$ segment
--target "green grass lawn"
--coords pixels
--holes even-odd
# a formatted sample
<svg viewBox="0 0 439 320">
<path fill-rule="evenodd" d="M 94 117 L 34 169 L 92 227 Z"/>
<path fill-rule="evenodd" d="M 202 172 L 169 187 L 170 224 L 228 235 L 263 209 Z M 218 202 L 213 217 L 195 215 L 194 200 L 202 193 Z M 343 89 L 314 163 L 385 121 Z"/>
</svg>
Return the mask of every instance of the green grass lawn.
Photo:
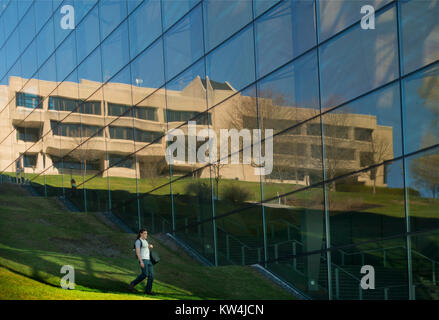
<svg viewBox="0 0 439 320">
<path fill-rule="evenodd" d="M 0 299 L 148 299 L 142 293 L 147 282 L 137 285 L 137 293 L 129 293 L 127 289 L 129 282 L 137 276 L 140 270 L 131 250 L 135 235 L 122 232 L 98 213 L 75 213 L 65 211 L 54 198 L 31 197 L 20 187 L 10 184 L 0 184 Z M 153 289 L 157 294 L 153 299 L 294 299 L 287 292 L 265 279 L 250 267 L 236 266 L 204 267 L 179 250 L 164 243 L 164 238 L 152 235 L 150 240 L 161 257 L 161 262 L 155 266 L 155 278 Z M 61 270 L 62 265 L 72 265 L 75 269 L 75 290 L 64 290 L 60 288 Z"/>
<path fill-rule="evenodd" d="M 84 187 L 91 190 L 122 190 L 134 194 L 138 191 L 140 193 L 145 193 L 157 188 L 159 188 L 151 193 L 157 195 L 166 195 L 170 194 L 169 178 L 165 177 L 157 178 L 152 180 L 147 178 L 138 179 L 136 188 L 136 179 L 119 177 L 94 177 L 91 175 L 84 176 L 78 175 L 71 176 L 76 180 L 77 184 L 81 184 L 80 189 Z M 373 195 L 370 188 L 366 190 L 359 192 L 332 191 L 328 190 L 328 198 L 334 201 L 341 202 L 352 199 L 376 206 L 373 208 L 368 208 L 366 212 L 401 218 L 404 214 L 402 210 L 403 204 L 403 194 L 397 195 L 379 191 Z M 409 195 L 409 201 L 410 204 L 409 209 L 410 216 L 422 218 L 438 218 L 439 199 L 428 199 L 413 195 Z M 240 181 L 226 179 L 221 179 L 218 185 L 220 199 L 223 192 L 231 185 L 236 184 L 248 191 L 250 195 L 248 201 L 260 201 L 261 197 L 260 183 L 256 182 Z M 285 183 L 264 183 L 264 199 L 272 198 L 295 190 L 301 187 L 293 184 Z M 70 174 L 58 175 L 37 176 L 32 182 L 42 185 L 46 184 L 49 186 L 70 188 Z M 298 200 L 305 200 L 310 204 L 323 197 L 322 188 L 315 188 L 304 192 L 300 192 L 286 197 Z M 194 181 L 190 176 L 173 182 L 172 187 L 174 194 L 186 194 L 186 186 Z M 197 179 L 196 181 L 204 182 L 210 185 L 209 179 Z M 26 174 L 26 179 L 31 179 L 37 175 L 34 174 Z M 4 173 L 6 174 L 15 177 L 15 173 Z M 271 202 L 277 202 L 277 199 Z M 213 187 L 216 188 L 215 182 Z M 178 179 L 177 175 L 174 179 Z"/>
<path fill-rule="evenodd" d="M 101 190 L 123 190 L 134 194 L 138 191 L 140 193 L 145 193 L 157 188 L 159 188 L 152 193 L 156 195 L 162 195 L 170 193 L 169 177 L 162 177 L 151 180 L 147 178 L 138 179 L 136 188 L 136 179 L 132 178 L 116 177 L 105 177 L 89 175 L 84 176 L 72 174 L 72 177 L 79 186 L 80 189 L 84 187 L 88 189 Z M 56 175 L 48 175 L 26 174 L 24 178 L 32 180 L 32 182 L 42 185 L 46 184 L 49 186 L 70 188 L 70 174 Z M 250 195 L 250 201 L 260 201 L 260 184 L 257 182 L 239 181 L 228 179 L 221 179 L 218 186 L 220 194 L 232 184 L 238 184 L 249 191 Z M 293 184 L 281 183 L 264 183 L 264 198 L 267 199 L 293 190 L 298 187 Z M 176 181 L 180 176 L 174 176 L 173 188 L 173 192 L 183 194 L 186 192 L 186 186 L 194 181 L 190 176 Z M 204 182 L 210 185 L 209 179 L 205 178 L 197 178 L 197 181 Z M 15 173 L 5 172 L 4 174 L 15 177 Z M 216 187 L 214 182 L 214 189 Z"/>
</svg>

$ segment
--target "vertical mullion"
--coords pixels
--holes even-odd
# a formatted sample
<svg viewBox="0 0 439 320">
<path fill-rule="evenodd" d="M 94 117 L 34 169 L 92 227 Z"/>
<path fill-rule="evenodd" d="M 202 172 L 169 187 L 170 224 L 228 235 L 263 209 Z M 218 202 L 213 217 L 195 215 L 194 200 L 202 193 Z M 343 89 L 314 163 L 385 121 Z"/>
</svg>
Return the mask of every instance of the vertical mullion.
<svg viewBox="0 0 439 320">
<path fill-rule="evenodd" d="M 131 52 L 130 47 L 131 44 L 130 39 L 130 26 L 129 19 L 131 14 L 137 10 L 137 7 L 130 12 L 129 13 L 128 2 L 126 2 L 127 15 L 126 19 L 128 31 L 128 52 L 130 61 L 129 64 L 130 81 L 131 95 L 130 111 L 131 113 L 133 129 L 133 151 L 132 155 L 134 163 L 136 178 L 135 177 L 136 185 L 136 197 L 138 220 L 138 230 L 142 229 L 140 207 L 139 190 L 138 181 L 137 170 L 138 166 L 139 168 L 139 175 L 140 173 L 140 168 L 137 161 L 136 144 L 136 139 L 135 116 L 136 113 L 133 98 L 133 90 L 131 64 L 134 60 L 131 56 Z M 130 161 L 129 157 L 127 161 Z"/>
<path fill-rule="evenodd" d="M 210 167 L 209 165 L 210 177 L 211 192 L 212 214 L 212 226 L 213 230 L 214 252 L 214 265 L 218 267 L 218 258 L 217 237 L 217 231 L 216 222 L 215 215 L 216 217 L 215 206 L 214 187 L 212 179 L 212 165 L 211 158 L 209 155 Z M 209 122 L 209 112 L 206 110 L 209 110 L 208 95 L 208 90 L 206 60 L 205 37 L 205 30 L 204 25 L 205 27 L 204 18 L 205 20 L 204 11 L 204 4 L 203 2 L 199 5 L 201 6 L 202 20 L 202 26 L 203 48 L 203 63 L 204 67 L 205 87 L 206 117 L 209 130 L 211 126 Z M 218 162 L 218 158 L 214 160 Z M 219 163 L 216 164 L 219 165 Z"/>
<path fill-rule="evenodd" d="M 110 127 L 106 124 L 106 120 L 108 116 L 108 104 L 106 105 L 105 98 L 104 85 L 101 85 L 100 88 L 102 96 L 102 111 L 104 118 L 104 132 L 103 130 L 105 144 L 106 148 L 105 154 L 106 158 L 104 161 L 104 170 L 106 172 L 107 176 L 108 203 L 108 212 L 112 212 L 111 188 L 110 178 L 108 172 L 109 161 L 108 148 L 108 143 L 107 139 L 110 139 Z M 97 49 L 100 51 L 100 63 L 101 79 L 102 83 L 104 82 L 103 75 L 102 76 L 103 68 L 102 43 L 101 32 L 101 24 L 100 7 L 98 2 L 97 4 L 98 15 L 99 41 L 99 45 Z M 107 134 L 108 131 L 108 136 Z"/>
<path fill-rule="evenodd" d="M 401 123 L 402 149 L 403 159 L 402 158 L 403 174 L 404 200 L 404 207 L 406 234 L 406 249 L 407 267 L 409 300 L 415 300 L 413 289 L 414 291 L 413 281 L 412 266 L 411 243 L 411 237 L 410 233 L 411 231 L 410 218 L 408 210 L 408 193 L 406 185 L 407 174 L 406 170 L 405 143 L 405 115 L 404 92 L 404 88 L 402 84 L 402 75 L 403 65 L 401 49 L 402 48 L 401 37 L 402 31 L 400 23 L 401 21 L 400 2 L 397 2 L 395 6 L 396 10 L 397 33 L 398 69 L 398 76 L 400 105 Z"/>
<path fill-rule="evenodd" d="M 315 20 L 316 46 L 317 64 L 318 86 L 318 92 L 319 96 L 318 99 L 320 115 L 321 141 L 322 147 L 321 146 L 322 154 L 321 152 L 322 161 L 323 179 L 324 183 L 322 185 L 323 189 L 324 205 L 325 222 L 326 250 L 327 274 L 328 295 L 328 299 L 332 301 L 332 270 L 331 253 L 330 249 L 331 245 L 330 236 L 330 221 L 328 209 L 328 203 L 326 187 L 326 182 L 327 178 L 326 175 L 325 154 L 324 133 L 323 118 L 321 114 L 322 113 L 321 94 L 320 62 L 319 47 L 320 49 L 319 40 L 319 11 L 317 7 L 319 3 L 319 0 L 314 1 Z"/>
<path fill-rule="evenodd" d="M 260 111 L 259 107 L 258 90 L 257 73 L 256 52 L 256 46 L 255 23 L 255 16 L 254 1 L 252 1 L 252 22 L 253 42 L 254 64 L 255 87 L 256 105 L 257 126 L 260 131 L 260 140 L 262 139 L 263 125 Z M 260 173 L 260 193 L 262 220 L 263 235 L 264 257 L 264 267 L 267 268 L 268 255 L 267 234 L 265 208 L 263 204 L 264 198 L 264 185 L 262 176 Z M 262 157 L 262 145 L 261 141 L 259 141 L 259 161 Z M 252 148 L 254 148 L 254 140 L 252 143 Z M 272 135 L 271 139 L 274 139 Z M 261 163 L 261 161 L 258 162 Z"/>
<path fill-rule="evenodd" d="M 164 79 L 165 83 L 163 87 L 164 88 L 165 100 L 164 121 L 166 121 L 166 126 L 168 132 L 169 130 L 168 119 L 167 114 L 168 110 L 167 103 L 167 85 L 168 83 L 166 75 L 166 64 L 165 53 L 164 32 L 163 7 L 163 3 L 164 2 L 160 1 L 161 26 L 162 31 L 161 33 L 162 49 L 163 71 Z M 172 171 L 172 161 L 169 165 L 169 170 L 170 178 L 169 176 L 170 188 L 171 205 L 172 229 L 172 233 L 175 237 L 175 214 L 173 194 Z M 166 134 L 165 136 L 165 143 L 166 141 Z M 167 148 L 167 145 L 164 146 Z"/>
</svg>

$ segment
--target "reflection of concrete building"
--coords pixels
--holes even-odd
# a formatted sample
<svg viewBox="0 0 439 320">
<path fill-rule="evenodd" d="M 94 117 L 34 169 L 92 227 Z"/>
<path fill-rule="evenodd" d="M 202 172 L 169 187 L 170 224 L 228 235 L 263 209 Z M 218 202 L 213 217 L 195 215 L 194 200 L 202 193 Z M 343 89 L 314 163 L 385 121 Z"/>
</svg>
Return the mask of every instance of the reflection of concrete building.
<svg viewBox="0 0 439 320">
<path fill-rule="evenodd" d="M 164 170 L 165 141 L 159 137 L 167 130 L 178 126 L 206 109 L 206 95 L 211 106 L 220 102 L 235 92 L 229 84 L 207 81 L 207 93 L 205 80 L 198 77 L 188 84 L 181 90 L 165 89 L 154 89 L 109 82 L 102 90 L 99 83 L 82 79 L 80 83 L 64 82 L 57 88 L 55 82 L 31 79 L 22 92 L 17 92 L 26 80 L 11 76 L 9 86 L 0 87 L 2 108 L 11 100 L 6 113 L 7 117 L 0 118 L 1 132 L 5 134 L 15 128 L 16 134 L 8 136 L 1 145 L 0 164 L 2 169 L 14 162 L 6 171 L 15 171 L 17 167 L 24 167 L 24 172 L 33 173 L 58 174 L 86 170 L 87 175 L 109 168 L 104 175 L 130 177 L 147 177 L 153 171 Z M 337 114 L 325 116 L 325 151 L 328 170 L 332 163 L 337 173 L 356 170 L 383 160 L 393 158 L 392 128 L 378 125 L 376 117 L 357 114 Z M 318 168 L 322 166 L 321 151 L 320 120 L 316 119 L 282 134 L 274 139 L 274 170 L 268 179 L 301 184 L 309 184 L 319 172 Z M 200 117 L 197 121 L 202 129 L 210 125 L 219 134 L 220 129 L 256 128 L 256 112 L 255 99 L 237 94 L 209 112 L 208 116 Z M 312 109 L 274 106 L 270 99 L 259 99 L 263 128 L 272 128 L 277 132 L 317 115 Z M 221 168 L 221 178 L 259 181 L 251 165 L 226 165 Z M 182 163 L 175 166 L 174 173 L 192 170 L 194 166 Z M 385 185 L 384 175 L 376 172 L 376 185 Z M 370 184 L 373 179 L 361 175 L 358 179 Z M 201 172 L 201 177 L 209 177 L 209 171 Z M 71 113 L 77 106 L 81 104 L 78 112 Z M 83 141 L 82 147 L 76 147 Z"/>
</svg>

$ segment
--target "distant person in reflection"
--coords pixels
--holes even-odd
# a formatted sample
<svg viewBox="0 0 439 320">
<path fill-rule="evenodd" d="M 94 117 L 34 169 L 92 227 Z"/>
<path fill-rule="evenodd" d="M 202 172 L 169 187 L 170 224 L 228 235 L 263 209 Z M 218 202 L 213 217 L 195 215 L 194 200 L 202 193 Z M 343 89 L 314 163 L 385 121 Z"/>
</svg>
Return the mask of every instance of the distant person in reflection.
<svg viewBox="0 0 439 320">
<path fill-rule="evenodd" d="M 138 234 L 135 243 L 135 253 L 140 265 L 141 269 L 141 274 L 134 280 L 130 283 L 129 290 L 133 291 L 135 286 L 142 281 L 147 277 L 148 277 L 145 293 L 149 295 L 155 295 L 152 291 L 153 277 L 154 279 L 153 270 L 153 265 L 150 259 L 150 250 L 154 247 L 146 241 L 148 234 L 145 229 L 141 229 Z"/>
<path fill-rule="evenodd" d="M 77 188 L 75 179 L 72 178 L 71 181 L 71 187 L 73 191 L 76 191 Z"/>
</svg>

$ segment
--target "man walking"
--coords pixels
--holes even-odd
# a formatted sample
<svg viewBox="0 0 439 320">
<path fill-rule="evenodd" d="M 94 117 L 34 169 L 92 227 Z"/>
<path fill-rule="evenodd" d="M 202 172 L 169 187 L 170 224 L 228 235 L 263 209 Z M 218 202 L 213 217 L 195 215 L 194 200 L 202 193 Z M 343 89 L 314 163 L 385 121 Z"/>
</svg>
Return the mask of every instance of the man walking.
<svg viewBox="0 0 439 320">
<path fill-rule="evenodd" d="M 135 243 L 135 247 L 136 255 L 139 261 L 142 272 L 137 278 L 130 283 L 129 289 L 132 291 L 136 285 L 142 281 L 147 277 L 148 277 L 145 293 L 149 295 L 155 295 L 152 293 L 153 273 L 153 265 L 150 259 L 150 250 L 154 247 L 148 243 L 146 239 L 148 235 L 146 229 L 141 229 L 138 234 L 137 239 Z"/>
</svg>

